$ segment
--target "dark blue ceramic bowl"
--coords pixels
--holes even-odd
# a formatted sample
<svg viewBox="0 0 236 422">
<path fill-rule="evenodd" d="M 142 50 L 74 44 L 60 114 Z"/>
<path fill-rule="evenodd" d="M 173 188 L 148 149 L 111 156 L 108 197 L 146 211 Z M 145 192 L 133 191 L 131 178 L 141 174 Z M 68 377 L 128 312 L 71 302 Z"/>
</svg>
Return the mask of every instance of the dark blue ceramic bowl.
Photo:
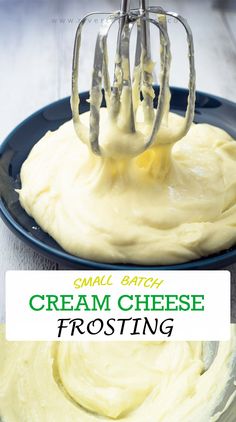
<svg viewBox="0 0 236 422">
<path fill-rule="evenodd" d="M 20 181 L 19 174 L 22 164 L 37 141 L 49 130 L 54 130 L 71 118 L 70 99 L 68 97 L 51 104 L 38 111 L 26 119 L 13 130 L 1 145 L 0 150 L 0 215 L 9 228 L 21 239 L 40 253 L 63 264 L 74 268 L 95 269 L 184 269 L 214 269 L 221 268 L 236 262 L 236 246 L 208 257 L 177 265 L 159 266 L 140 266 L 116 264 L 108 264 L 82 259 L 65 252 L 47 233 L 43 232 L 33 219 L 28 216 L 20 205 L 15 189 L 20 187 Z M 236 139 L 236 104 L 221 98 L 204 93 L 198 92 L 196 100 L 195 122 L 208 122 L 224 129 Z M 187 90 L 178 88 L 172 88 L 171 109 L 179 114 L 183 115 L 187 100 Z M 89 92 L 81 93 L 81 112 L 87 111 L 89 107 L 87 101 Z"/>
</svg>

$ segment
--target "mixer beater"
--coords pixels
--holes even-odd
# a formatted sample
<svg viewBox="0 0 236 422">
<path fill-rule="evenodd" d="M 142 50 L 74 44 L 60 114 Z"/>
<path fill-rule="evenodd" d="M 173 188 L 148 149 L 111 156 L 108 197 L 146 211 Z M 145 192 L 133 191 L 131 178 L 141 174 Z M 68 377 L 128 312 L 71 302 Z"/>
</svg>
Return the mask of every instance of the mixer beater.
<svg viewBox="0 0 236 422">
<path fill-rule="evenodd" d="M 188 100 L 183 127 L 176 133 L 169 136 L 166 142 L 171 143 L 183 137 L 188 131 L 193 120 L 195 100 L 195 81 L 194 50 L 192 32 L 186 20 L 176 13 L 166 11 L 161 7 L 148 5 L 146 0 L 139 0 L 139 5 L 137 9 L 130 8 L 130 0 L 121 0 L 121 10 L 111 13 L 106 13 L 107 17 L 103 22 L 97 35 L 90 93 L 90 123 L 88 128 L 81 122 L 79 112 L 79 88 L 78 84 L 80 49 L 83 26 L 89 18 L 94 15 L 105 14 L 100 12 L 89 13 L 80 22 L 76 32 L 74 48 L 72 75 L 72 90 L 71 105 L 75 130 L 79 138 L 85 143 L 89 142 L 92 151 L 98 155 L 103 155 L 99 134 L 100 130 L 100 110 L 104 90 L 106 106 L 109 114 L 109 118 L 116 122 L 120 115 L 123 114 L 123 129 L 128 133 L 136 133 L 136 113 L 141 98 L 143 108 L 144 122 L 150 126 L 150 134 L 143 138 L 143 144 L 132 150 L 132 155 L 138 155 L 158 141 L 158 133 L 164 117 L 168 114 L 170 103 L 169 76 L 171 60 L 170 43 L 167 26 L 167 15 L 176 19 L 183 25 L 187 36 L 189 65 L 189 89 Z M 154 26 L 160 32 L 160 79 L 158 96 L 153 90 L 153 63 L 151 58 L 150 25 Z M 113 84 L 111 86 L 108 68 L 108 56 L 107 39 L 112 26 L 117 21 L 119 22 Z M 137 26 L 137 36 L 134 69 L 131 76 L 130 63 L 130 41 L 131 33 L 135 25 Z M 154 99 L 157 99 L 157 110 L 154 109 Z"/>
</svg>

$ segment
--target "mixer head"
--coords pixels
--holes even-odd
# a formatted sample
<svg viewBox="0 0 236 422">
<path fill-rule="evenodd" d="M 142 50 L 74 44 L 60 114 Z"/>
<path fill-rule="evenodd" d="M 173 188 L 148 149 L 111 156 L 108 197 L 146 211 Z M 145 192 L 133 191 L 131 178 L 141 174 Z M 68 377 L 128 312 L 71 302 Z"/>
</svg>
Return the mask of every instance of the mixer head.
<svg viewBox="0 0 236 422">
<path fill-rule="evenodd" d="M 128 133 L 135 133 L 137 124 L 136 113 L 141 98 L 145 124 L 150 126 L 150 133 L 143 139 L 143 143 L 132 150 L 132 155 L 138 155 L 154 144 L 158 143 L 158 133 L 164 116 L 168 114 L 170 102 L 169 78 L 171 58 L 170 43 L 167 26 L 167 16 L 174 17 L 184 27 L 187 36 L 189 67 L 189 91 L 188 100 L 183 127 L 177 132 L 171 132 L 164 143 L 172 143 L 182 138 L 188 131 L 193 120 L 195 100 L 195 81 L 194 50 L 192 32 L 186 20 L 176 13 L 165 11 L 162 7 L 148 6 L 146 0 L 140 0 L 138 9 L 130 9 L 130 0 L 123 0 L 119 11 L 112 13 L 107 13 L 107 18 L 103 21 L 97 36 L 92 74 L 92 80 L 90 92 L 90 123 L 89 128 L 82 124 L 79 113 L 79 87 L 78 83 L 81 37 L 84 25 L 93 15 L 105 14 L 98 12 L 92 13 L 84 17 L 79 23 L 75 38 L 72 75 L 72 92 L 71 103 L 74 126 L 78 137 L 85 143 L 89 143 L 92 151 L 98 155 L 103 155 L 99 134 L 100 130 L 100 110 L 104 90 L 106 106 L 111 120 L 115 123 L 122 114 L 123 130 Z M 151 24 L 160 35 L 160 78 L 158 99 L 153 88 L 153 63 L 151 59 L 150 30 Z M 112 87 L 108 69 L 108 51 L 107 42 L 109 33 L 115 22 L 119 23 L 114 71 L 114 78 Z M 134 69 L 131 76 L 130 61 L 130 40 L 132 31 L 135 26 L 137 27 L 137 37 Z M 154 103 L 158 105 L 154 110 Z"/>
</svg>

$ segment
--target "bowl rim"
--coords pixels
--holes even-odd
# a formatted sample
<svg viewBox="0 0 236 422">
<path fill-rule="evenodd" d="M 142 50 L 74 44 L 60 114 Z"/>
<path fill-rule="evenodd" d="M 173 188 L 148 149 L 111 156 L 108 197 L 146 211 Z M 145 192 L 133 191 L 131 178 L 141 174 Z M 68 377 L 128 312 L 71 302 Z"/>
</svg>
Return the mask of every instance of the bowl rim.
<svg viewBox="0 0 236 422">
<path fill-rule="evenodd" d="M 184 270 L 205 269 L 210 268 L 215 269 L 232 264 L 234 257 L 236 262 L 236 248 L 232 250 L 227 250 L 191 261 L 182 263 L 165 265 L 153 265 L 149 264 L 145 265 L 138 264 L 101 262 L 82 258 L 71 254 L 63 250 L 59 250 L 51 246 L 36 238 L 19 224 L 12 216 L 5 205 L 0 196 L 0 216 L 4 222 L 13 233 L 31 247 L 50 259 L 65 263 L 69 266 L 77 267 L 81 266 L 85 268 L 115 270 Z M 35 117 L 43 112 L 56 106 L 70 101 L 70 96 L 68 96 L 50 103 L 31 114 L 18 124 L 7 136 L 0 145 L 0 155 L 2 155 L 11 138 L 16 134 L 18 130 Z M 229 105 L 236 108 L 236 103 L 230 100 L 201 91 L 196 91 L 196 95 L 206 96 L 219 101 L 225 105 Z M 187 89 L 180 87 L 171 87 L 172 92 L 184 95 L 188 93 Z M 82 98 L 88 96 L 89 91 L 85 91 L 79 94 Z"/>
</svg>

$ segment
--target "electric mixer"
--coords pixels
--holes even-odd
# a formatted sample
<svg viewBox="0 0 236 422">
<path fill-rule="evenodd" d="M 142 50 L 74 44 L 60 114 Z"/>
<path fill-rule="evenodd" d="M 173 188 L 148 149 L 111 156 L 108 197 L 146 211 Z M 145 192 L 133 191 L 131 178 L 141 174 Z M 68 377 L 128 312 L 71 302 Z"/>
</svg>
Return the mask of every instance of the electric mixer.
<svg viewBox="0 0 236 422">
<path fill-rule="evenodd" d="M 132 155 L 138 155 L 158 141 L 158 133 L 164 117 L 168 113 L 170 101 L 169 78 L 171 60 L 170 43 L 167 25 L 167 16 L 173 17 L 181 23 L 186 31 L 188 47 L 189 69 L 189 91 L 188 100 L 183 127 L 174 135 L 174 141 L 180 139 L 189 131 L 194 115 L 195 93 L 195 75 L 193 39 L 191 30 L 185 19 L 176 13 L 166 11 L 158 6 L 148 6 L 147 1 L 140 0 L 138 9 L 130 9 L 130 0 L 122 0 L 120 11 L 107 13 L 107 17 L 103 22 L 98 33 L 95 50 L 90 93 L 90 121 L 89 128 L 82 124 L 79 115 L 79 66 L 81 37 L 84 25 L 91 16 L 104 13 L 97 12 L 88 14 L 80 21 L 76 34 L 74 48 L 72 78 L 72 96 L 71 101 L 74 126 L 78 136 L 84 143 L 88 141 L 93 152 L 98 155 L 103 155 L 100 145 L 101 141 L 99 136 L 100 128 L 100 109 L 103 97 L 102 87 L 104 89 L 106 106 L 111 120 L 116 121 L 123 111 L 124 121 L 123 125 L 127 133 L 136 133 L 137 120 L 136 113 L 141 97 L 144 118 L 144 122 L 150 126 L 150 133 L 143 140 L 142 144 L 132 150 Z M 150 25 L 152 25 L 160 32 L 160 75 L 159 94 L 157 95 L 153 88 L 153 66 L 151 58 Z M 119 22 L 113 84 L 111 85 L 108 67 L 108 56 L 107 39 L 113 24 Z M 130 39 L 132 31 L 135 25 L 137 26 L 137 35 L 134 70 L 131 74 L 130 68 Z M 154 110 L 154 103 L 157 99 L 157 111 Z M 168 142 L 173 142 L 173 137 L 170 136 Z"/>
</svg>

